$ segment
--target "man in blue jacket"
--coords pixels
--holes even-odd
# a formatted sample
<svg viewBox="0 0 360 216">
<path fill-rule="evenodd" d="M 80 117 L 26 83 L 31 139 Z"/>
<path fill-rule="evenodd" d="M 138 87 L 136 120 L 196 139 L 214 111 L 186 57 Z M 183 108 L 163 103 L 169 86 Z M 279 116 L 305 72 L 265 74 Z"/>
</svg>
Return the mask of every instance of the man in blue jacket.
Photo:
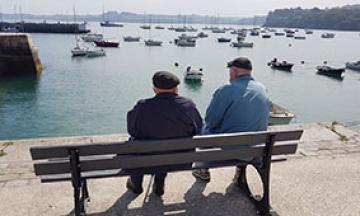
<svg viewBox="0 0 360 216">
<path fill-rule="evenodd" d="M 154 140 L 176 138 L 191 137 L 201 132 L 202 124 L 202 119 L 194 103 L 189 99 L 179 96 L 177 87 L 180 83 L 179 79 L 170 72 L 161 71 L 154 74 L 153 79 L 153 90 L 156 95 L 151 98 L 139 101 L 132 110 L 127 113 L 127 126 L 128 132 L 131 136 L 131 139 L 140 140 Z M 127 182 L 127 188 L 137 194 L 142 193 L 143 174 L 132 174 Z M 153 192 L 159 196 L 162 196 L 164 192 L 164 183 L 167 172 L 160 171 L 155 174 Z"/>
<path fill-rule="evenodd" d="M 269 116 L 270 102 L 267 95 L 265 87 L 260 83 L 254 80 L 251 75 L 252 69 L 252 65 L 249 59 L 243 57 L 239 57 L 228 63 L 227 67 L 229 67 L 230 83 L 223 86 L 216 90 L 208 107 L 206 112 L 205 123 L 203 134 L 233 133 L 238 132 L 264 131 L 267 130 L 268 120 Z M 206 169 L 194 170 L 193 174 L 195 177 L 205 181 L 210 181 L 210 172 Z"/>
</svg>

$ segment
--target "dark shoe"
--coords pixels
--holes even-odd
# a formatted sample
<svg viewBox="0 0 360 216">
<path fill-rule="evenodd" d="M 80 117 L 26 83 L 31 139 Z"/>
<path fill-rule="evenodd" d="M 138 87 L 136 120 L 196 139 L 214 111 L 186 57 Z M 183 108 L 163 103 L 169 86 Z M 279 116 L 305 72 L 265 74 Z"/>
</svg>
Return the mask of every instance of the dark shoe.
<svg viewBox="0 0 360 216">
<path fill-rule="evenodd" d="M 210 182 L 211 178 L 210 177 L 210 173 L 208 169 L 197 169 L 193 171 L 192 174 L 194 177 L 203 181 Z"/>
<path fill-rule="evenodd" d="M 126 184 L 127 189 L 131 190 L 132 192 L 138 195 L 142 193 L 143 192 L 143 188 L 141 187 L 136 187 L 133 183 L 129 177 Z"/>
<path fill-rule="evenodd" d="M 164 193 L 164 184 L 156 184 L 154 183 L 153 187 L 153 191 L 157 196 L 161 197 Z"/>
</svg>

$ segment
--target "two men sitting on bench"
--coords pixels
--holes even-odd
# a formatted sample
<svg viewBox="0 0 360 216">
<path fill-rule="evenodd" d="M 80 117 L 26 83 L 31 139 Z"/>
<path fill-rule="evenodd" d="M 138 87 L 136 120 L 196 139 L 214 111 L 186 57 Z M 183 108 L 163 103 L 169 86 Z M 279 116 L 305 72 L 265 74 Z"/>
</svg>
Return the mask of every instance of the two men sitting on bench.
<svg viewBox="0 0 360 216">
<path fill-rule="evenodd" d="M 240 57 L 228 63 L 230 83 L 219 88 L 215 92 L 206 112 L 204 129 L 202 123 L 202 119 L 194 103 L 189 99 L 179 96 L 177 87 L 180 82 L 176 76 L 168 72 L 157 72 L 153 77 L 153 81 L 155 97 L 139 101 L 132 110 L 128 112 L 127 119 L 128 132 L 133 139 L 140 140 L 163 139 L 187 137 L 191 137 L 197 134 L 212 134 L 242 132 L 259 131 L 266 131 L 268 123 L 270 104 L 265 88 L 262 84 L 254 80 L 251 75 L 252 65 L 250 61 L 246 58 Z M 132 174 L 127 182 L 127 188 L 137 194 L 142 193 L 142 188 L 143 174 Z M 167 173 L 159 171 L 155 176 L 153 192 L 159 196 L 164 195 L 164 181 Z M 210 181 L 210 172 L 206 169 L 193 170 L 193 175 L 197 178 L 206 181 Z"/>
</svg>

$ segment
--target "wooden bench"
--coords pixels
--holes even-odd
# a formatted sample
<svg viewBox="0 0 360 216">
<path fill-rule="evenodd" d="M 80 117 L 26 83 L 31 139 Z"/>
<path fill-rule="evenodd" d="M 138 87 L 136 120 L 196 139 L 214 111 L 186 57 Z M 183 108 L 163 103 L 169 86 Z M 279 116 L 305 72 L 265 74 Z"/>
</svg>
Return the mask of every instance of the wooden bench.
<svg viewBox="0 0 360 216">
<path fill-rule="evenodd" d="M 271 155 L 279 155 L 292 154 L 296 152 L 298 142 L 303 132 L 302 130 L 281 130 L 283 131 L 239 133 L 199 136 L 188 138 L 150 141 L 138 141 L 134 140 L 121 142 L 58 146 L 46 146 L 32 147 L 30 151 L 33 160 L 39 160 L 34 163 L 34 170 L 36 175 L 41 177 L 41 182 L 46 183 L 65 181 L 71 181 L 74 190 L 75 216 L 85 215 L 85 202 L 89 201 L 89 196 L 87 184 L 87 179 L 92 179 L 125 176 L 129 175 L 129 169 L 139 173 L 152 174 L 159 169 L 171 172 L 189 170 L 193 168 L 214 168 L 237 165 L 240 159 L 256 157 L 261 159 L 261 165 L 254 165 L 260 176 L 263 187 L 263 195 L 261 199 L 254 197 L 249 189 L 246 179 L 246 167 L 249 163 L 243 164 L 240 169 L 242 170 L 240 185 L 257 208 L 260 215 L 270 215 L 269 190 L 271 159 Z M 205 149 L 194 151 L 181 151 L 197 148 Z M 193 166 L 178 166 L 182 164 L 193 164 Z M 115 156 L 117 155 L 132 155 L 127 157 Z"/>
</svg>

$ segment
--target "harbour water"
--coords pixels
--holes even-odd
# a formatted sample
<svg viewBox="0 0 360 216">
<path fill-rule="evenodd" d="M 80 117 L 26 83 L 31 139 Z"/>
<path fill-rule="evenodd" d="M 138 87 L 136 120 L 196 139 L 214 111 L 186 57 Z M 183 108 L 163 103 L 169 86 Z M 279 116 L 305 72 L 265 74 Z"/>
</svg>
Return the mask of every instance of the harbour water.
<svg viewBox="0 0 360 216">
<path fill-rule="evenodd" d="M 254 48 L 231 48 L 228 43 L 221 44 L 216 41 L 217 37 L 226 36 L 235 39 L 235 35 L 210 33 L 208 38 L 198 39 L 196 47 L 181 48 L 169 43 L 181 33 L 165 30 L 151 30 L 151 37 L 164 42 L 162 47 L 145 47 L 143 42 L 137 43 L 126 43 L 122 41 L 122 35 L 141 36 L 143 40 L 149 38 L 149 31 L 140 29 L 138 24 L 125 24 L 125 28 L 100 28 L 98 23 L 90 23 L 90 28 L 102 34 L 107 38 L 121 40 L 120 48 L 106 48 L 107 56 L 99 58 L 71 58 L 70 50 L 74 47 L 75 42 L 74 35 L 58 34 L 32 34 L 34 43 L 38 47 L 41 60 L 44 66 L 44 72 L 38 77 L 0 78 L 0 139 L 13 139 L 43 137 L 126 133 L 126 112 L 134 106 L 137 100 L 153 96 L 151 78 L 154 72 L 160 70 L 172 71 L 182 78 L 184 68 L 189 65 L 195 68 L 204 68 L 204 82 L 200 85 L 190 85 L 182 82 L 179 90 L 181 95 L 191 98 L 197 105 L 203 115 L 215 89 L 228 82 L 228 72 L 226 62 L 238 56 L 247 56 L 252 60 L 254 68 L 254 77 L 265 85 L 272 100 L 286 107 L 296 115 L 295 123 L 326 121 L 335 121 L 355 125 L 360 123 L 360 72 L 346 70 L 343 81 L 316 74 L 316 66 L 321 65 L 323 61 L 327 61 L 329 66 L 344 67 L 346 61 L 359 61 L 360 37 L 358 32 L 334 32 L 337 36 L 333 39 L 321 39 L 320 35 L 325 31 L 314 31 L 314 35 L 307 35 L 307 40 L 297 40 L 290 38 L 273 36 L 269 39 L 248 36 L 246 41 L 255 43 Z M 273 57 L 295 63 L 293 72 L 274 71 L 266 65 Z M 179 63 L 181 67 L 174 67 L 175 62 Z M 197 29 L 203 25 L 195 25 Z"/>
</svg>

